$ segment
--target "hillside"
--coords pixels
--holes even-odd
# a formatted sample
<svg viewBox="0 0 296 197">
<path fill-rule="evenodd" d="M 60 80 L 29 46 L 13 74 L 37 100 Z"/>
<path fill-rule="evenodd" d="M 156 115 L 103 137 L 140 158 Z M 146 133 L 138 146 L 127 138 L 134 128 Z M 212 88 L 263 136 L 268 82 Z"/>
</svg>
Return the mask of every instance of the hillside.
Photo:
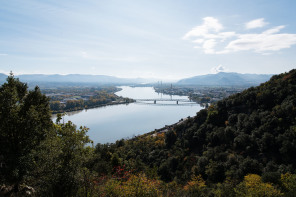
<svg viewBox="0 0 296 197">
<path fill-rule="evenodd" d="M 149 175 L 153 174 L 166 182 L 176 181 L 183 184 L 191 180 L 197 184 L 198 179 L 192 177 L 201 176 L 205 183 L 212 188 L 223 187 L 224 196 L 234 196 L 234 189 L 242 180 L 246 181 L 247 174 L 255 174 L 261 180 L 275 185 L 279 185 L 285 173 L 295 173 L 296 165 L 296 69 L 287 73 L 274 76 L 267 82 L 229 97 L 197 113 L 195 117 L 187 119 L 183 124 L 178 124 L 165 133 L 157 133 L 157 131 L 129 140 L 121 140 L 109 148 L 102 145 L 97 145 L 96 150 L 99 157 L 97 161 L 100 166 L 109 161 L 104 160 L 104 150 L 117 155 L 119 162 L 136 171 L 144 171 Z M 274 194 L 266 196 L 278 196 Z M 223 183 L 220 187 L 218 183 Z"/>
<path fill-rule="evenodd" d="M 220 72 L 216 74 L 212 74 L 197 76 L 189 78 L 183 79 L 177 82 L 177 84 L 182 85 L 190 85 L 209 86 L 253 86 L 258 85 L 261 83 L 268 81 L 272 75 L 264 74 L 244 74 L 229 72 Z"/>
<path fill-rule="evenodd" d="M 95 148 L 91 146 L 91 141 L 86 134 L 88 129 L 84 127 L 77 128 L 71 121 L 64 123 L 62 115 L 58 115 L 55 124 L 51 120 L 51 115 L 49 107 L 49 99 L 41 93 L 38 87 L 33 90 L 28 91 L 27 85 L 16 79 L 11 75 L 0 88 L 0 140 L 0 160 L 1 164 L 0 173 L 0 196 L 25 196 L 28 192 L 36 196 L 170 196 L 184 197 L 193 196 L 239 197 L 244 196 L 295 196 L 296 186 L 296 69 L 286 73 L 274 76 L 267 82 L 224 99 L 206 109 L 201 110 L 193 117 L 165 129 L 153 131 L 149 133 L 129 139 L 122 139 L 113 144 L 97 144 Z"/>
<path fill-rule="evenodd" d="M 169 152 L 173 151 L 179 148 L 190 151 L 181 157 L 189 156 L 196 160 L 195 164 L 189 164 L 180 160 L 175 171 L 168 177 L 162 177 L 170 180 L 181 172 L 186 174 L 195 165 L 196 173 L 201 174 L 210 181 L 215 182 L 222 181 L 227 176 L 239 179 L 249 173 L 263 174 L 271 172 L 285 172 L 289 171 L 294 172 L 296 165 L 296 161 L 294 157 L 296 150 L 295 136 L 296 128 L 296 70 L 293 70 L 288 73 L 274 76 L 269 81 L 254 88 L 250 88 L 239 94 L 234 95 L 219 102 L 208 109 L 200 111 L 197 116 L 189 120 L 184 124 L 177 127 L 166 135 L 166 145 L 170 147 Z M 165 169 L 169 166 L 169 162 L 165 162 L 161 164 Z M 190 168 L 185 169 L 180 166 L 189 166 Z M 208 171 L 211 167 L 212 172 Z M 183 169 L 179 172 L 177 169 Z"/>
</svg>

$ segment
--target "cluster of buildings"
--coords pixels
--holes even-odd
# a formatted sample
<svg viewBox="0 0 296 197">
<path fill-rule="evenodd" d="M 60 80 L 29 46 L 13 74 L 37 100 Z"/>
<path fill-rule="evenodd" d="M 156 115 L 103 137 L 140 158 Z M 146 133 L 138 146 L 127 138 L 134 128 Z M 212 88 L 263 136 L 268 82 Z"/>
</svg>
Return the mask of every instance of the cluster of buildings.
<svg viewBox="0 0 296 197">
<path fill-rule="evenodd" d="M 196 87 L 188 86 L 190 87 L 182 86 L 176 86 L 174 88 L 171 84 L 170 86 L 166 86 L 162 87 L 159 86 L 154 88 L 156 92 L 170 95 L 174 95 L 189 96 L 189 98 L 199 103 L 212 103 L 227 97 L 233 94 L 235 94 L 243 91 L 246 88 L 238 87 Z"/>
</svg>

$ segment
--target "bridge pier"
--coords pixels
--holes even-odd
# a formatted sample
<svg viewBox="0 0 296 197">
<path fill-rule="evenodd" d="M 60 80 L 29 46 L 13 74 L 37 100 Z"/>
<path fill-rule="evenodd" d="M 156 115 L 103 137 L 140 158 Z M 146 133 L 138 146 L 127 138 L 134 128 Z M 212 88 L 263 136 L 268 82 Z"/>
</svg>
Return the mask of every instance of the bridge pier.
<svg viewBox="0 0 296 197">
<path fill-rule="evenodd" d="M 191 100 L 187 99 L 164 99 L 160 98 L 162 99 L 152 98 L 154 99 L 136 99 L 137 102 L 142 102 L 140 101 L 146 102 L 150 102 L 152 104 L 163 104 L 161 103 L 166 101 L 175 102 L 175 104 L 179 105 L 179 103 L 180 101 L 182 105 L 183 104 L 187 102 L 192 102 Z"/>
</svg>

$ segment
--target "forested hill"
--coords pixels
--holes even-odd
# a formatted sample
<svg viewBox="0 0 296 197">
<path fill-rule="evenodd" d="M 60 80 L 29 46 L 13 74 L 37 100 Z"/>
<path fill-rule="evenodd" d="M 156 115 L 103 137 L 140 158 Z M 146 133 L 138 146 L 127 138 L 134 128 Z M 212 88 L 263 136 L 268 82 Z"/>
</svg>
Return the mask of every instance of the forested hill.
<svg viewBox="0 0 296 197">
<path fill-rule="evenodd" d="M 228 175 L 234 179 L 240 179 L 249 173 L 253 173 L 268 176 L 273 173 L 295 172 L 296 161 L 296 69 L 287 73 L 274 76 L 268 82 L 264 83 L 257 87 L 250 88 L 241 93 L 232 96 L 223 100 L 212 106 L 207 110 L 201 110 L 195 117 L 190 119 L 185 123 L 176 127 L 165 135 L 167 149 L 172 157 L 167 157 L 165 161 L 160 163 L 160 169 L 161 175 L 164 179 L 171 180 L 175 177 L 182 177 L 186 180 L 193 170 L 196 174 L 202 174 L 208 181 L 215 182 L 219 182 L 224 180 Z M 175 162 L 172 169 L 172 161 Z"/>
<path fill-rule="evenodd" d="M 182 85 L 190 85 L 209 86 L 245 86 L 247 87 L 260 85 L 259 84 L 267 81 L 274 75 L 270 74 L 244 74 L 232 72 L 220 72 L 216 74 L 210 74 L 197 76 L 189 78 L 183 79 L 177 82 L 177 84 Z"/>
<path fill-rule="evenodd" d="M 279 185 L 281 174 L 290 173 L 295 173 L 296 163 L 296 69 L 287 73 L 274 76 L 269 81 L 257 87 L 253 87 L 220 101 L 216 104 L 200 111 L 195 117 L 187 119 L 184 123 L 176 126 L 164 134 L 162 133 L 149 134 L 129 140 L 123 140 L 116 143 L 117 148 L 112 149 L 112 153 L 117 153 L 121 161 L 125 163 L 138 163 L 133 167 L 139 170 L 155 168 L 160 179 L 167 182 L 174 181 L 185 183 L 195 176 L 201 175 L 208 185 L 216 188 L 218 181 L 228 188 L 227 192 L 234 192 L 233 188 L 249 174 L 256 174 L 262 176 L 263 181 Z M 97 151 L 102 153 L 104 146 L 97 145 Z"/>
<path fill-rule="evenodd" d="M 162 177 L 169 180 L 177 176 L 182 176 L 184 171 L 189 175 L 190 171 L 193 167 L 197 174 L 201 174 L 209 180 L 216 182 L 222 181 L 227 176 L 240 178 L 249 173 L 254 173 L 259 174 L 271 172 L 281 172 L 294 171 L 296 166 L 296 159 L 295 159 L 296 147 L 296 70 L 293 70 L 288 73 L 274 76 L 268 82 L 264 83 L 257 87 L 250 88 L 241 93 L 232 96 L 223 100 L 212 106 L 207 110 L 200 111 L 194 118 L 190 119 L 184 124 L 178 126 L 173 130 L 166 134 L 166 145 L 171 148 L 167 150 L 172 153 L 179 149 L 188 150 L 180 155 L 173 154 L 176 161 L 175 169 L 170 168 L 170 164 L 171 158 L 161 164 L 162 170 L 170 172 L 168 177 L 162 172 Z M 182 161 L 186 156 L 190 157 L 186 161 Z M 181 166 L 189 166 L 186 170 Z"/>
</svg>

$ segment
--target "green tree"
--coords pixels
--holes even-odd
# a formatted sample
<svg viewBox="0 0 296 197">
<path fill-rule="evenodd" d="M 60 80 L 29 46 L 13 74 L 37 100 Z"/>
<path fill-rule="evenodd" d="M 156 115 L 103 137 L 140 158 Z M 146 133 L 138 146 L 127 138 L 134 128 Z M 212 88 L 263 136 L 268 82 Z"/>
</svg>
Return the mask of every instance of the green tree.
<svg viewBox="0 0 296 197">
<path fill-rule="evenodd" d="M 60 101 L 52 101 L 50 104 L 50 106 L 51 110 L 56 111 L 58 111 L 62 109 L 62 105 L 61 105 Z"/>
<path fill-rule="evenodd" d="M 86 127 L 81 127 L 77 130 L 75 125 L 70 121 L 64 124 L 59 123 L 60 117 L 58 115 L 57 124 L 54 124 L 54 128 L 48 136 L 48 138 L 40 145 L 39 150 L 35 153 L 38 160 L 36 164 L 35 177 L 41 177 L 34 181 L 40 195 L 57 196 L 75 196 L 79 192 L 87 196 L 91 189 L 92 185 L 91 180 L 93 179 L 94 173 L 90 171 L 91 159 L 94 157 L 93 154 L 94 149 L 87 144 L 93 143 L 86 134 L 88 130 Z"/>
<path fill-rule="evenodd" d="M 11 73 L 6 82 L 0 88 L 0 154 L 4 160 L 5 166 L 0 174 L 3 183 L 13 185 L 13 191 L 18 192 L 20 184 L 24 181 L 24 179 L 32 170 L 34 159 L 32 153 L 46 137 L 48 131 L 52 125 L 51 116 L 49 106 L 49 100 L 46 96 L 41 94 L 40 89 L 36 86 L 34 90 L 28 91 L 27 84 L 21 82 L 17 79 Z"/>
</svg>

